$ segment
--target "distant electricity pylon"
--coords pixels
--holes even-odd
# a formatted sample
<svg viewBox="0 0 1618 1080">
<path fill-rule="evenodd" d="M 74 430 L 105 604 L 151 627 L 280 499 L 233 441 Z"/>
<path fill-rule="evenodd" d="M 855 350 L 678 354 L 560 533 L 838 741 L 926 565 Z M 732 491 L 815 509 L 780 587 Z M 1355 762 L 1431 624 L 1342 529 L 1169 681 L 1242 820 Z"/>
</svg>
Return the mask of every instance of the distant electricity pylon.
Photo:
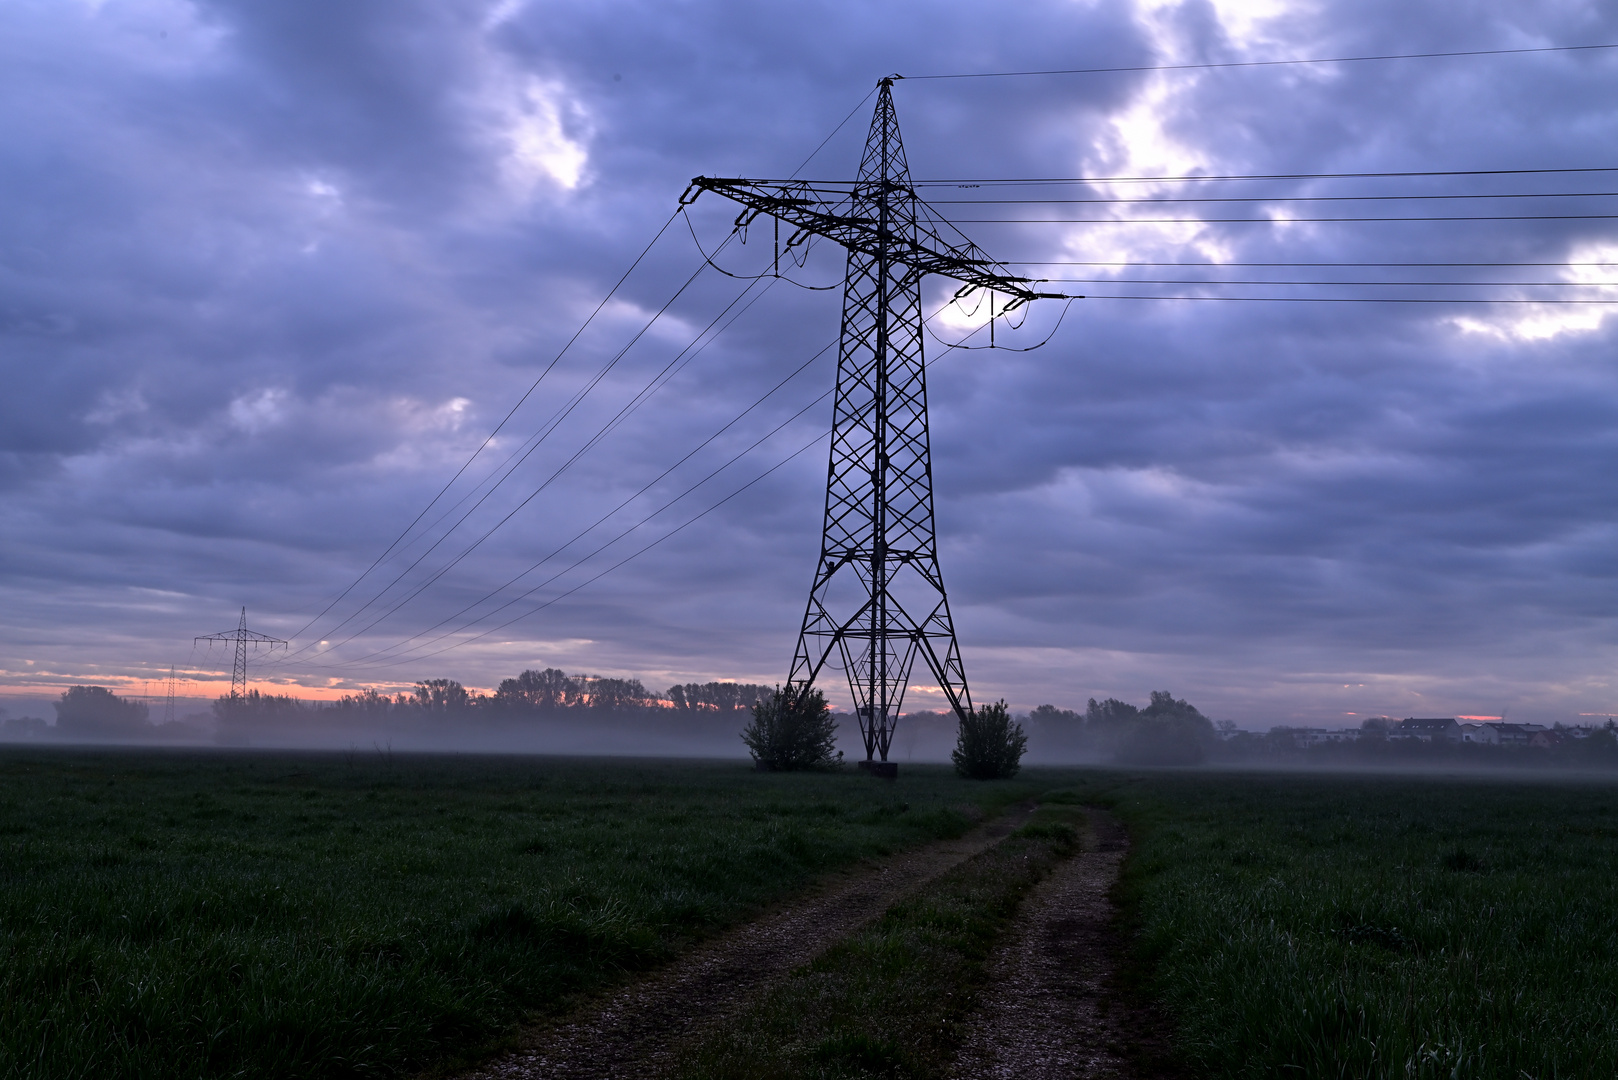
<svg viewBox="0 0 1618 1080">
<path fill-rule="evenodd" d="M 240 623 L 237 629 L 194 638 L 194 642 L 234 642 L 235 652 L 230 699 L 234 701 L 245 697 L 247 690 L 247 656 L 250 643 L 255 649 L 260 645 L 267 645 L 271 651 L 278 646 L 286 648 L 287 641 L 251 631 L 247 628 L 245 610 L 243 606 Z"/>
<path fill-rule="evenodd" d="M 174 722 L 175 716 L 176 679 L 175 665 L 171 665 L 171 670 L 167 681 L 164 719 L 164 723 Z"/>
<path fill-rule="evenodd" d="M 845 184 L 696 177 L 680 201 L 687 206 L 707 190 L 741 203 L 740 229 L 762 213 L 794 227 L 788 249 L 817 234 L 847 248 L 841 336 L 822 548 L 788 682 L 800 692 L 811 686 L 835 652 L 848 678 L 867 755 L 885 763 L 913 664 L 920 655 L 959 717 L 967 717 L 973 708 L 936 551 L 923 343 L 921 281 L 929 273 L 963 282 L 958 298 L 978 288 L 1009 296 L 1001 315 L 1039 297 L 1065 298 L 1063 294 L 1036 292 L 1032 280 L 1012 275 L 962 236 L 959 244 L 946 241 L 932 224 L 918 220 L 920 201 L 912 188 L 891 93 L 894 76 L 880 80 L 877 104 L 856 182 Z"/>
</svg>

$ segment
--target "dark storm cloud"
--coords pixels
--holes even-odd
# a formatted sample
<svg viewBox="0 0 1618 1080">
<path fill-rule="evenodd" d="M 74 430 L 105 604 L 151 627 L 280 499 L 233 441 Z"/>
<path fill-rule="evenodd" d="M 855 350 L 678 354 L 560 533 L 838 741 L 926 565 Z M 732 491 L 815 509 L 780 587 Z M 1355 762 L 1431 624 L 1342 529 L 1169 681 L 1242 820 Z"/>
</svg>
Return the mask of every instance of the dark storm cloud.
<svg viewBox="0 0 1618 1080">
<path fill-rule="evenodd" d="M 883 74 L 1089 67 L 1618 41 L 1618 17 L 1592 3 L 1218 5 L 1214 4 L 840 5 L 106 2 L 11 4 L 0 40 L 0 302 L 3 678 L 16 686 L 150 673 L 189 660 L 191 635 L 224 628 L 244 602 L 263 629 L 290 635 L 367 568 L 502 418 L 667 217 L 691 175 L 789 175 Z M 1218 714 L 1256 723 L 1408 709 L 1570 714 L 1607 708 L 1615 593 L 1612 335 L 1596 310 L 1528 307 L 1094 300 L 1077 303 L 1047 347 L 1032 353 L 933 351 L 934 446 L 944 563 L 975 687 L 1025 705 L 1170 686 Z M 816 550 L 825 462 L 817 446 L 672 534 L 814 438 L 830 408 L 790 417 L 830 386 L 835 357 L 825 356 L 664 479 L 657 476 L 835 338 L 838 294 L 771 286 L 594 448 L 548 480 L 744 288 L 710 270 L 442 546 L 412 540 L 294 646 L 327 640 L 274 669 L 277 677 L 349 685 L 450 675 L 480 686 L 535 663 L 667 679 L 782 676 Z M 900 83 L 896 96 L 914 175 L 939 178 L 1565 167 L 1610 164 L 1618 58 L 1596 52 L 1397 63 Z M 1608 222 L 1537 221 L 1185 226 L 963 225 L 996 256 L 1019 260 L 1551 263 L 1614 258 Z M 678 221 L 487 452 L 424 520 L 455 520 L 489 490 L 477 483 L 552 420 L 701 263 Z M 1255 280 L 1561 280 L 1556 267 L 1246 271 Z M 457 650 L 370 654 L 425 630 L 418 646 L 476 614 L 478 633 L 556 596 L 665 533 L 665 542 L 528 619 Z M 1070 284 L 1087 293 L 1459 296 L 1460 288 L 1134 286 L 1105 280 Z M 496 616 L 481 596 L 514 577 L 529 590 L 676 497 L 781 424 L 781 431 L 615 545 Z M 1423 178 L 1374 189 L 1409 193 L 1605 189 L 1597 174 L 1569 180 Z M 804 170 L 811 177 L 849 176 L 869 119 L 864 107 Z M 1229 190 L 1276 197 L 1370 192 L 1341 182 L 1290 180 Z M 1196 278 L 1204 270 L 1028 268 L 1053 277 Z M 705 195 L 691 221 L 711 250 L 735 213 Z M 371 625 L 508 513 L 511 520 L 429 587 Z M 1038 341 L 1060 313 L 1047 303 L 1001 343 Z M 839 257 L 823 245 L 796 278 L 837 282 Z M 1173 205 L 1163 216 L 1245 217 L 1250 205 Z M 716 257 L 738 273 L 762 269 L 757 241 Z M 1387 204 L 1391 216 L 1464 212 L 1464 203 Z M 570 547 L 571 537 L 648 484 L 647 493 Z M 1329 216 L 1333 203 L 1274 204 L 1299 216 Z M 934 330 L 955 341 L 973 324 L 946 314 Z M 993 213 L 939 202 L 960 218 Z"/>
</svg>

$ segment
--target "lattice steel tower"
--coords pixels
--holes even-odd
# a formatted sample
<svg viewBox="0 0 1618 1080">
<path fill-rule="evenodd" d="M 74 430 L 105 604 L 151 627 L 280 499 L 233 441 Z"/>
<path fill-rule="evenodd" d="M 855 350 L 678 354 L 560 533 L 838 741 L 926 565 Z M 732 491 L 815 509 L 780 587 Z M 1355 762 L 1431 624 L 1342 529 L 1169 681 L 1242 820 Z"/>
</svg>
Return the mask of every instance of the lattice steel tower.
<svg viewBox="0 0 1618 1080">
<path fill-rule="evenodd" d="M 962 281 L 961 295 L 979 287 L 1010 296 L 1003 313 L 1037 297 L 1061 295 L 1033 291 L 1030 280 L 1010 275 L 963 237 L 951 244 L 938 234 L 946 225 L 913 191 L 892 97 L 894 76 L 880 80 L 877 104 L 856 182 L 852 185 L 697 177 L 681 201 L 687 205 L 706 189 L 743 203 L 738 229 L 763 213 L 795 227 L 788 249 L 817 233 L 847 247 L 839 361 L 821 551 L 788 682 L 801 691 L 814 683 L 829 662 L 845 671 L 855 703 L 868 760 L 886 758 L 912 669 L 920 657 L 958 715 L 970 714 L 973 707 L 937 555 L 928 428 L 921 286 L 925 274 L 937 273 Z"/>
<path fill-rule="evenodd" d="M 246 697 L 247 687 L 247 660 L 249 644 L 256 650 L 259 645 L 267 645 L 271 651 L 278 646 L 286 649 L 287 641 L 249 630 L 246 623 L 245 608 L 243 606 L 238 629 L 210 635 L 196 637 L 193 642 L 234 642 L 235 652 L 230 700 L 238 701 Z"/>
</svg>

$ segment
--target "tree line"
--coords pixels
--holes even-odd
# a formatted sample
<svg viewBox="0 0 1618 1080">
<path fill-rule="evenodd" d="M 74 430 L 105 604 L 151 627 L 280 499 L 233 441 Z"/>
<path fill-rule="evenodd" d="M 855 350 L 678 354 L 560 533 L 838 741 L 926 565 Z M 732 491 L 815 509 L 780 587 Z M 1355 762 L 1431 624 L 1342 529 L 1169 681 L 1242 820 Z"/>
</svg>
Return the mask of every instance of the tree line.
<svg viewBox="0 0 1618 1080">
<path fill-rule="evenodd" d="M 516 717 L 579 712 L 617 715 L 665 712 L 730 714 L 747 708 L 773 692 L 772 686 L 730 682 L 687 683 L 670 686 L 662 695 L 649 691 L 639 679 L 567 674 L 560 669 L 526 670 L 516 677 L 504 679 L 492 694 L 470 692 L 459 682 L 448 678 L 418 681 L 412 690 L 389 696 L 370 689 L 318 707 L 329 710 L 375 714 L 448 714 Z M 246 699 L 221 698 L 215 705 L 215 715 L 223 721 L 238 711 L 283 707 L 250 697 Z"/>
<path fill-rule="evenodd" d="M 1026 720 L 1036 739 L 1047 749 L 1087 759 L 1130 765 L 1167 766 L 1200 764 L 1215 756 L 1221 743 L 1214 723 L 1194 706 L 1168 691 L 1152 691 L 1145 707 L 1109 697 L 1101 702 L 1091 697 L 1083 713 L 1046 704 L 1032 710 Z"/>
<path fill-rule="evenodd" d="M 448 678 L 418 681 L 411 690 L 390 695 L 369 689 L 326 702 L 252 690 L 239 697 L 221 696 L 210 705 L 211 718 L 222 728 L 292 726 L 314 722 L 342 724 L 345 720 L 455 721 L 514 720 L 554 717 L 735 719 L 774 691 L 773 686 L 718 681 L 678 684 L 659 694 L 649 691 L 639 679 L 577 674 L 551 668 L 527 671 L 502 681 L 493 693 L 470 692 L 460 682 Z M 0 719 L 0 736 L 36 738 L 51 734 L 86 739 L 151 737 L 173 727 L 173 734 L 201 734 L 186 724 L 153 724 L 148 704 L 94 685 L 70 687 L 54 702 L 55 728 L 34 717 Z"/>
<path fill-rule="evenodd" d="M 388 695 L 369 689 L 328 702 L 307 702 L 289 696 L 251 692 L 239 698 L 221 697 L 212 704 L 213 717 L 222 724 L 258 725 L 316 715 L 339 724 L 345 719 L 418 721 L 453 720 L 472 723 L 559 717 L 666 718 L 670 713 L 688 717 L 719 717 L 739 713 L 772 692 L 772 686 L 721 681 L 676 684 L 660 694 L 650 691 L 640 679 L 566 673 L 558 668 L 528 669 L 516 677 L 504 679 L 492 693 L 473 692 L 455 679 L 442 678 L 417 681 L 411 690 Z"/>
<path fill-rule="evenodd" d="M 492 694 L 472 692 L 453 679 L 422 680 L 405 692 L 389 695 L 368 690 L 325 703 L 253 691 L 240 698 L 220 697 L 211 707 L 219 731 L 385 723 L 419 730 L 564 719 L 664 725 L 683 720 L 707 734 L 748 731 L 748 748 L 758 760 L 829 762 L 835 757 L 832 732 L 850 719 L 834 717 L 821 699 L 796 705 L 783 704 L 773 686 L 719 681 L 678 684 L 657 695 L 637 679 L 569 674 L 550 668 L 528 670 L 502 681 Z M 1358 742 L 1300 746 L 1299 729 L 1277 728 L 1267 733 L 1239 732 L 1229 721 L 1213 722 L 1187 701 L 1158 690 L 1141 706 L 1114 698 L 1090 699 L 1082 712 L 1044 704 L 1019 717 L 1005 712 L 1003 703 L 980 709 L 957 740 L 957 767 L 972 775 L 1010 775 L 1028 745 L 1043 758 L 1145 766 L 1187 766 L 1206 762 L 1300 764 L 1456 763 L 1618 768 L 1618 725 L 1609 724 L 1548 749 L 1380 739 L 1372 724 Z M 207 737 L 204 731 L 181 724 L 153 725 L 147 705 L 98 686 L 75 686 L 60 694 L 55 727 L 25 716 L 0 720 L 0 738 L 134 739 L 153 737 Z M 958 725 L 954 715 L 919 712 L 903 717 L 900 725 Z"/>
</svg>

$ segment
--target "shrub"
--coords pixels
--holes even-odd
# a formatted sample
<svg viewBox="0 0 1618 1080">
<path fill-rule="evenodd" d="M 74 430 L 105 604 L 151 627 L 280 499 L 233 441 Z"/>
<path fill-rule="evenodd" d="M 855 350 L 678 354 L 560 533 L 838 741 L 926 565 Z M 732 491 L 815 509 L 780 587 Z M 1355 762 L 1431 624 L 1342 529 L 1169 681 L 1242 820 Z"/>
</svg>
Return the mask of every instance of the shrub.
<svg viewBox="0 0 1618 1080">
<path fill-rule="evenodd" d="M 1003 700 L 995 704 L 982 707 L 960 718 L 957 747 L 951 755 L 957 771 L 963 777 L 978 779 L 1008 778 L 1018 773 L 1021 757 L 1026 749 L 1027 737 L 1020 724 L 1011 719 L 1006 704 Z"/>
<path fill-rule="evenodd" d="M 770 771 L 784 771 L 833 767 L 842 760 L 842 753 L 835 751 L 835 724 L 822 692 L 811 687 L 797 690 L 790 687 L 778 688 L 752 705 L 752 718 L 742 732 L 741 737 L 759 768 Z"/>
</svg>

